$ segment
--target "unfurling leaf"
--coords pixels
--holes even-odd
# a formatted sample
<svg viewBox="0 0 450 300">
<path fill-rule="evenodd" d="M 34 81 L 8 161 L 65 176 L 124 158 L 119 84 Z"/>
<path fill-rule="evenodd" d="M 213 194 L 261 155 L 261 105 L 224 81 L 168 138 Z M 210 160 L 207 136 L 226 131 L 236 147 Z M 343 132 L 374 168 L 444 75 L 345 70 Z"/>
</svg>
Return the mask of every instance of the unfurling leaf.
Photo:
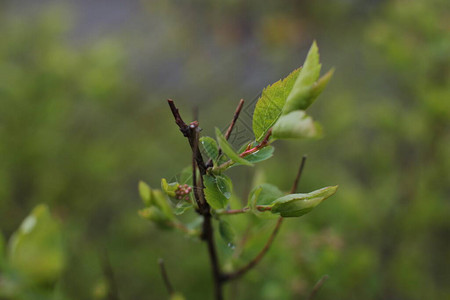
<svg viewBox="0 0 450 300">
<path fill-rule="evenodd" d="M 274 149 L 275 148 L 269 145 L 249 155 L 245 156 L 245 160 L 246 160 L 252 163 L 256 163 L 261 162 L 268 159 L 273 156 Z"/>
<path fill-rule="evenodd" d="M 309 51 L 302 69 L 296 80 L 283 108 L 282 114 L 284 115 L 296 110 L 305 110 L 308 108 L 324 89 L 334 72 L 334 70 L 331 70 L 318 80 L 320 74 L 321 66 L 319 59 L 318 47 L 314 41 Z"/>
<path fill-rule="evenodd" d="M 219 209 L 224 208 L 227 203 L 228 200 L 224 195 L 219 189 L 217 185 L 216 177 L 211 175 L 204 175 L 203 177 L 204 181 L 204 185 L 205 187 L 204 192 L 206 200 L 210 206 L 214 209 Z"/>
<path fill-rule="evenodd" d="M 216 135 L 219 145 L 223 152 L 224 153 L 233 161 L 240 164 L 252 166 L 252 163 L 248 162 L 248 161 L 241 157 L 236 153 L 218 128 L 216 128 Z"/>
<path fill-rule="evenodd" d="M 295 70 L 282 80 L 280 80 L 271 85 L 267 86 L 262 93 L 256 104 L 253 116 L 253 129 L 256 141 L 261 141 L 267 132 L 275 123 L 281 115 L 283 108 L 288 97 L 300 72 L 301 68 Z"/>
<path fill-rule="evenodd" d="M 145 207 L 156 207 L 165 215 L 167 219 L 173 219 L 174 215 L 172 211 L 172 207 L 168 200 L 161 190 L 157 190 L 151 189 L 145 182 L 141 181 L 139 183 L 139 192 L 144 203 Z M 172 187 L 163 179 L 161 184 L 163 188 L 170 190 Z"/>
<path fill-rule="evenodd" d="M 305 194 L 293 194 L 287 195 L 278 199 L 273 202 L 271 209 L 271 213 L 279 214 L 283 217 L 299 217 L 311 211 L 312 210 L 323 201 L 333 195 L 337 191 L 338 186 L 330 186 Z"/>
<path fill-rule="evenodd" d="M 232 191 L 232 183 L 229 177 L 228 177 L 224 175 L 216 175 L 215 180 L 216 178 L 216 183 L 219 190 L 225 197 L 226 199 L 230 199 Z"/>
<path fill-rule="evenodd" d="M 321 128 L 319 124 L 313 121 L 313 119 L 301 110 L 290 112 L 290 113 L 281 117 L 273 127 L 272 132 L 272 137 L 275 139 L 296 139 L 303 138 L 320 137 L 322 132 Z"/>
<path fill-rule="evenodd" d="M 144 205 L 149 206 L 151 203 L 151 188 L 144 182 L 143 181 L 139 181 L 138 188 L 140 196 L 144 204 Z"/>
<path fill-rule="evenodd" d="M 179 183 L 177 182 L 171 183 L 169 184 L 165 178 L 162 178 L 161 181 L 161 185 L 162 191 L 164 191 L 169 197 L 174 198 L 176 197 L 176 193 L 175 193 L 179 186 Z"/>
<path fill-rule="evenodd" d="M 257 186 L 251 191 L 249 199 L 249 204 L 248 204 L 254 213 L 259 216 L 273 217 L 273 214 L 266 212 L 262 212 L 257 209 L 256 206 L 265 205 L 270 206 L 274 201 L 283 196 L 283 192 L 279 190 L 276 186 L 266 183 Z"/>
<path fill-rule="evenodd" d="M 60 226 L 52 217 L 48 208 L 46 205 L 39 205 L 33 209 L 29 216 L 25 218 L 20 227 L 12 236 L 9 243 L 8 264 L 12 269 L 28 280 L 38 284 L 54 284 L 60 276 L 65 264 L 65 256 L 63 248 L 63 241 Z"/>
<path fill-rule="evenodd" d="M 221 219 L 220 221 L 219 219 L 219 232 L 221 237 L 228 247 L 233 248 L 235 247 L 234 243 L 235 235 L 234 231 L 230 224 L 226 221 Z"/>
<path fill-rule="evenodd" d="M 216 142 L 213 138 L 205 136 L 206 137 L 201 137 L 200 140 L 199 140 L 202 147 L 206 153 L 208 157 L 214 161 L 217 159 L 219 152 L 218 146 Z"/>
<path fill-rule="evenodd" d="M 140 210 L 139 211 L 139 215 L 143 218 L 152 221 L 156 223 L 166 223 L 168 220 L 167 216 L 157 207 L 155 206 L 150 206 L 152 207 L 147 207 Z"/>
<path fill-rule="evenodd" d="M 175 206 L 174 213 L 176 215 L 181 215 L 189 209 L 193 207 L 192 204 L 185 201 L 181 201 Z"/>
</svg>

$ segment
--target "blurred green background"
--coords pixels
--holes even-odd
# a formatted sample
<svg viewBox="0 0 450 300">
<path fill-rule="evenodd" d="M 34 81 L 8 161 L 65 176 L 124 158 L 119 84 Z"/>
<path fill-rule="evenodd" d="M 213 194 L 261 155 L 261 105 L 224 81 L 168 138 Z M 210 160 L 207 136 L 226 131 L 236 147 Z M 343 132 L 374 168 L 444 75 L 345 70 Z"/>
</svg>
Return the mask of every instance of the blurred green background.
<svg viewBox="0 0 450 300">
<path fill-rule="evenodd" d="M 325 137 L 318 141 L 283 142 L 276 145 L 275 157 L 255 168 L 267 169 L 266 180 L 288 191 L 303 153 L 309 156 L 299 189 L 306 192 L 328 185 L 340 184 L 339 192 L 312 213 L 300 219 L 288 220 L 266 258 L 241 281 L 228 286 L 228 299 L 304 299 L 322 274 L 331 276 L 315 299 L 450 299 L 450 3 L 446 0 L 376 1 L 336 0 L 314 1 L 154 1 L 68 1 L 0 1 L 0 230 L 7 241 L 36 204 L 45 203 L 61 225 L 66 265 L 56 285 L 55 299 L 106 299 L 108 288 L 99 253 L 107 250 L 121 299 L 167 299 L 156 261 L 163 256 L 175 287 L 189 299 L 211 299 L 210 270 L 205 245 L 170 231 L 161 231 L 136 215 L 141 205 L 136 186 L 140 178 L 158 188 L 161 177 L 171 178 L 190 162 L 189 147 L 174 123 L 165 99 L 174 98 L 185 119 L 189 119 L 195 106 L 199 107 L 199 119 L 205 134 L 213 135 L 214 126 L 226 128 L 240 97 L 248 102 L 234 140 L 252 135 L 248 128 L 253 101 L 265 86 L 280 79 L 302 63 L 312 40 L 317 40 L 325 70 L 336 66 L 335 76 L 310 113 L 324 125 Z M 232 170 L 237 196 L 246 193 L 255 170 Z M 244 260 L 259 250 L 274 222 L 257 229 L 264 233 L 244 255 Z M 48 299 L 50 297 L 26 292 L 16 299 Z"/>
</svg>

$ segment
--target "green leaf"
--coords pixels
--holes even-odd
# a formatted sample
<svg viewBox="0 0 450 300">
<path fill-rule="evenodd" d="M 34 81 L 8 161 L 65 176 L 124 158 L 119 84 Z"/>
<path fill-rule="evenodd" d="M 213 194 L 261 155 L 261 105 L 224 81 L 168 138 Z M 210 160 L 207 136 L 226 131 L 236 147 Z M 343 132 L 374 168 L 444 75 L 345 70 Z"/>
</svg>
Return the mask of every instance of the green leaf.
<svg viewBox="0 0 450 300">
<path fill-rule="evenodd" d="M 173 219 L 174 217 L 171 204 L 167 198 L 163 193 L 161 190 L 152 190 L 152 205 L 153 205 L 160 209 L 163 213 L 168 219 Z"/>
<path fill-rule="evenodd" d="M 179 176 L 177 176 L 179 184 L 191 184 L 192 182 L 192 177 L 193 173 L 192 170 L 192 166 L 187 166 L 189 167 L 185 167 L 180 173 Z"/>
<path fill-rule="evenodd" d="M 140 196 L 144 204 L 144 205 L 148 206 L 151 205 L 151 188 L 144 182 L 143 181 L 139 181 L 138 188 Z"/>
<path fill-rule="evenodd" d="M 53 284 L 60 276 L 65 264 L 65 258 L 62 235 L 59 224 L 53 219 L 47 206 L 41 204 L 34 208 L 30 215 L 24 219 L 20 227 L 13 235 L 10 240 L 8 247 L 8 263 L 11 268 L 25 278 L 36 284 Z"/>
<path fill-rule="evenodd" d="M 270 85 L 264 89 L 255 107 L 253 118 L 253 129 L 256 141 L 261 141 L 268 131 L 278 119 L 281 115 L 285 103 L 294 85 L 296 79 L 299 75 L 301 68 L 298 68 L 292 72 L 285 78 L 274 83 L 275 84 Z"/>
<path fill-rule="evenodd" d="M 166 224 L 168 220 L 167 216 L 157 207 L 155 206 L 150 206 L 152 207 L 147 207 L 140 210 L 139 211 L 139 215 L 143 218 L 152 221 L 156 223 Z"/>
<path fill-rule="evenodd" d="M 308 108 L 323 90 L 333 74 L 334 70 L 331 70 L 327 73 L 318 81 L 316 80 L 319 78 L 321 67 L 319 60 L 318 48 L 316 42 L 313 42 L 301 71 L 296 80 L 283 108 L 282 114 L 284 115 L 296 110 L 304 110 Z"/>
<path fill-rule="evenodd" d="M 271 210 L 272 213 L 280 214 L 283 217 L 299 217 L 309 212 L 326 199 L 333 195 L 337 191 L 338 186 L 330 186 L 312 192 L 307 194 L 291 194 L 280 198 L 273 202 Z"/>
<path fill-rule="evenodd" d="M 176 292 L 172 294 L 171 293 L 169 300 L 185 300 L 185 297 L 180 293 Z"/>
<path fill-rule="evenodd" d="M 181 201 L 175 206 L 174 213 L 176 215 L 180 215 L 184 214 L 187 210 L 193 207 L 192 204 L 185 201 Z"/>
<path fill-rule="evenodd" d="M 224 153 L 233 161 L 240 164 L 245 165 L 252 166 L 252 163 L 248 162 L 248 161 L 241 157 L 236 153 L 228 142 L 222 134 L 220 130 L 216 127 L 216 134 L 219 145 L 223 152 Z"/>
<path fill-rule="evenodd" d="M 216 142 L 213 138 L 206 136 L 205 137 L 201 137 L 200 140 L 199 140 L 202 147 L 206 153 L 208 157 L 214 161 L 216 160 L 219 154 L 219 150 L 218 146 Z"/>
<path fill-rule="evenodd" d="M 220 221 L 219 219 L 219 232 L 221 237 L 228 247 L 233 248 L 235 247 L 234 243 L 235 235 L 234 231 L 230 224 L 226 221 L 221 219 Z"/>
<path fill-rule="evenodd" d="M 216 175 L 216 183 L 219 190 L 225 197 L 226 199 L 230 199 L 232 191 L 232 183 L 229 177 L 228 177 L 224 175 Z"/>
<path fill-rule="evenodd" d="M 272 137 L 275 139 L 294 139 L 316 137 L 320 137 L 322 132 L 321 127 L 318 123 L 314 122 L 312 118 L 305 113 L 305 112 L 301 110 L 290 112 L 290 113 L 281 117 L 273 127 L 272 132 Z"/>
<path fill-rule="evenodd" d="M 252 163 L 256 163 L 261 162 L 268 159 L 273 156 L 274 149 L 275 148 L 269 145 L 263 148 L 258 151 L 246 156 L 245 159 L 250 162 Z"/>
<path fill-rule="evenodd" d="M 251 208 L 253 213 L 261 217 L 273 218 L 275 216 L 270 212 L 262 212 L 255 208 L 258 205 L 265 205 L 270 206 L 274 201 L 283 196 L 283 192 L 279 190 L 276 186 L 266 183 L 262 184 L 257 186 L 251 191 L 249 198 L 249 205 Z"/>
<path fill-rule="evenodd" d="M 222 193 L 219 189 L 217 185 L 216 177 L 215 177 L 211 175 L 204 175 L 203 178 L 205 188 L 204 191 L 205 196 L 206 200 L 210 206 L 214 209 L 219 209 L 224 208 L 228 201 L 228 200 Z"/>
<path fill-rule="evenodd" d="M 176 196 L 175 192 L 177 189 L 179 185 L 177 182 L 168 184 L 166 178 L 162 178 L 161 181 L 161 187 L 164 192 L 170 197 L 175 198 Z"/>
</svg>

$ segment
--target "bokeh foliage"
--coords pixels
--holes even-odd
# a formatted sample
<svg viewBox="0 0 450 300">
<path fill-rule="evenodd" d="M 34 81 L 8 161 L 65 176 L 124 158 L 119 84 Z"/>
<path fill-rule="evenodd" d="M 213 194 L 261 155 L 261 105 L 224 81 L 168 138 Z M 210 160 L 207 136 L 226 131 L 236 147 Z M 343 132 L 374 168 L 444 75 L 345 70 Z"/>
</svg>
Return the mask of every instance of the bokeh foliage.
<svg viewBox="0 0 450 300">
<path fill-rule="evenodd" d="M 337 66 L 334 78 L 324 96 L 327 101 L 316 103 L 312 115 L 323 123 L 324 139 L 313 143 L 304 142 L 278 147 L 272 160 L 263 164 L 272 171 L 264 175 L 268 181 L 289 190 L 298 163 L 282 159 L 310 155 L 299 190 L 310 191 L 332 182 L 340 185 L 339 193 L 315 212 L 299 220 L 289 220 L 265 260 L 239 284 L 230 286 L 228 293 L 238 299 L 296 299 L 306 296 L 315 282 L 324 274 L 331 275 L 316 299 L 444 299 L 449 297 L 450 257 L 449 233 L 450 139 L 449 132 L 450 67 L 449 6 L 445 0 L 343 2 L 330 0 L 319 3 L 288 1 L 289 5 L 271 1 L 263 6 L 255 0 L 242 5 L 239 1 L 180 4 L 148 4 L 149 15 L 157 13 L 167 17 L 159 20 L 166 28 L 158 43 L 165 48 L 134 58 L 138 50 L 146 49 L 141 37 L 135 37 L 135 45 L 121 36 L 78 44 L 68 40 L 66 18 L 48 14 L 25 20 L 3 13 L 0 49 L 0 228 L 7 241 L 37 203 L 46 203 L 61 223 L 67 259 L 57 290 L 60 298 L 75 299 L 102 298 L 107 294 L 108 284 L 102 273 L 99 255 L 107 247 L 123 299 L 166 298 L 155 260 L 163 255 L 174 285 L 190 299 L 209 299 L 210 287 L 203 281 L 210 273 L 203 245 L 168 232 L 160 233 L 138 217 L 135 212 L 140 206 L 136 186 L 140 178 L 157 186 L 160 175 L 170 177 L 189 162 L 189 151 L 170 116 L 163 98 L 174 97 L 187 117 L 190 113 L 190 100 L 200 106 L 200 120 L 207 128 L 226 127 L 240 96 L 250 101 L 259 88 L 286 76 L 301 60 L 313 38 L 317 38 L 326 67 Z M 261 248 L 273 225 L 261 225 L 256 219 L 249 231 L 258 233 L 243 253 L 243 260 L 250 258 Z M 137 61 L 150 76 L 147 85 L 127 67 Z M 230 175 L 240 181 L 234 190 L 244 193 L 253 173 L 238 179 L 238 173 Z M 215 55 L 226 58 L 228 63 L 217 65 Z M 174 68 L 175 78 L 165 79 L 170 69 Z M 243 49 L 240 54 L 225 56 Z M 224 250 L 223 257 L 233 256 Z"/>
</svg>

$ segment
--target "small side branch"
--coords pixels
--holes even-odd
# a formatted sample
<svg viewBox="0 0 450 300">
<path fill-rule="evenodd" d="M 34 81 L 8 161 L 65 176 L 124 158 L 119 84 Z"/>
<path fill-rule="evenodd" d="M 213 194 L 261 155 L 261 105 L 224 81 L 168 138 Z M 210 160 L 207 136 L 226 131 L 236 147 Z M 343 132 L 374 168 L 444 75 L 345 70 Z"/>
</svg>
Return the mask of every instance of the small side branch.
<svg viewBox="0 0 450 300">
<path fill-rule="evenodd" d="M 313 300 L 316 295 L 317 294 L 319 290 L 325 282 L 329 277 L 328 275 L 324 275 L 315 285 L 311 293 L 307 299 L 308 300 Z"/>
<path fill-rule="evenodd" d="M 231 273 L 225 274 L 223 276 L 223 281 L 228 281 L 236 279 L 240 277 L 250 270 L 259 263 L 270 248 L 281 226 L 283 219 L 281 216 L 277 221 L 277 223 L 275 227 L 266 244 L 264 247 L 256 257 L 247 264 L 241 268 Z"/>
<path fill-rule="evenodd" d="M 241 99 L 236 109 L 232 120 L 224 136 L 226 140 L 228 140 L 242 109 L 244 102 L 244 101 L 245 100 Z M 212 159 L 210 159 L 206 164 L 207 167 L 211 167 L 212 165 Z M 222 154 L 222 150 L 220 149 L 219 148 L 218 156 L 220 156 Z"/>
<path fill-rule="evenodd" d="M 299 168 L 298 171 L 296 178 L 292 187 L 290 191 L 290 194 L 292 194 L 296 191 L 305 165 L 307 157 L 306 155 L 303 155 L 301 163 Z"/>
<path fill-rule="evenodd" d="M 259 263 L 270 248 L 281 226 L 283 221 L 282 216 L 278 220 L 276 225 L 273 231 L 265 245 L 258 255 L 251 261 L 241 268 L 233 272 L 226 274 L 224 274 L 222 280 L 225 281 L 229 281 L 238 278 L 243 275 L 250 270 Z M 306 160 L 306 156 L 302 156 L 302 160 L 291 190 L 291 193 L 294 193 L 298 186 L 300 178 L 304 168 Z M 270 131 L 263 141 L 268 141 L 270 136 Z"/>
<path fill-rule="evenodd" d="M 171 283 L 167 274 L 166 269 L 164 263 L 164 261 L 161 257 L 158 261 L 158 262 L 160 269 L 161 276 L 163 280 L 169 295 L 172 295 L 174 292 L 173 287 Z"/>
</svg>

